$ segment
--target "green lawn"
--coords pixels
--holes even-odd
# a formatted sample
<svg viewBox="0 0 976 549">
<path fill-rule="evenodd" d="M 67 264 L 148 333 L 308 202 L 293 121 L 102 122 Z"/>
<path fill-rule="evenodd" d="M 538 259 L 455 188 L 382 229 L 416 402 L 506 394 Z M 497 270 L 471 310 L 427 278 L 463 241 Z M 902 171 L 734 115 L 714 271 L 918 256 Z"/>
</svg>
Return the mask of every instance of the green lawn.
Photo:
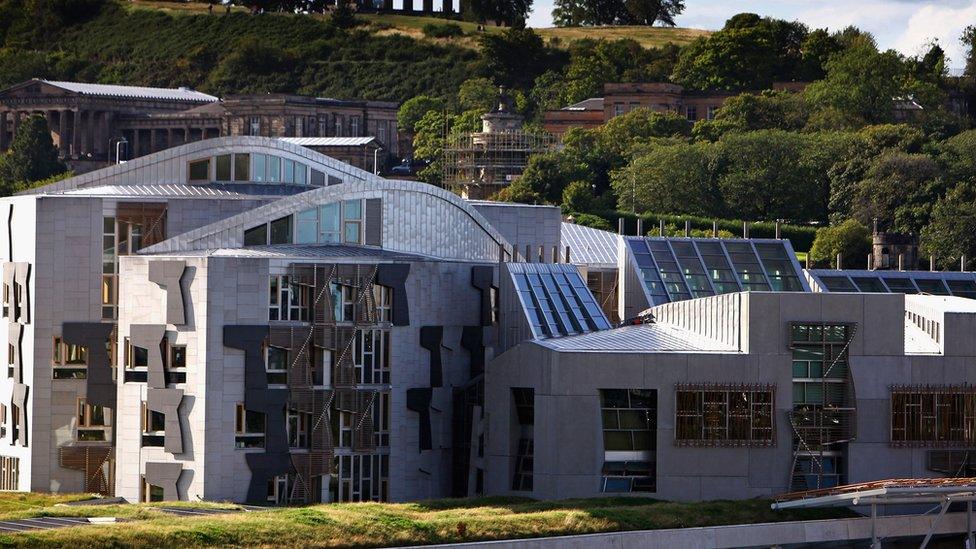
<svg viewBox="0 0 976 549">
<path fill-rule="evenodd" d="M 370 547 L 548 536 L 629 530 L 670 528 L 828 518 L 850 515 L 844 510 L 773 512 L 769 500 L 727 501 L 700 503 L 670 503 L 641 498 L 611 498 L 541 502 L 518 498 L 480 498 L 464 500 L 444 500 L 407 504 L 339 504 L 284 508 L 193 518 L 168 516 L 148 504 L 134 505 L 34 507 L 29 511 L 32 516 L 123 516 L 127 522 L 24 533 L 0 535 L 0 545 L 31 547 L 114 547 L 271 546 Z M 31 495 L 36 505 L 61 501 L 65 498 Z M 6 509 L 6 498 L 17 498 L 20 494 L 0 495 L 0 508 Z M 220 504 L 193 503 L 181 505 L 216 506 Z M 24 515 L 12 512 L 6 519 Z"/>
</svg>

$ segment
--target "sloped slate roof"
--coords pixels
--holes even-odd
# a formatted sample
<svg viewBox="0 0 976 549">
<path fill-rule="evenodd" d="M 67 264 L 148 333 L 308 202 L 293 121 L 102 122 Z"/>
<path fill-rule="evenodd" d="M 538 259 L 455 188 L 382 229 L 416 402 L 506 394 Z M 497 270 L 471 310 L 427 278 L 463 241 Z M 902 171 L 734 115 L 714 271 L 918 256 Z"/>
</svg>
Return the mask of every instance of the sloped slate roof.
<svg viewBox="0 0 976 549">
<path fill-rule="evenodd" d="M 544 346 L 559 352 L 649 353 L 688 352 L 715 353 L 738 353 L 739 350 L 713 339 L 703 337 L 686 330 L 671 325 L 649 324 L 622 327 L 609 330 L 597 331 L 586 334 L 540 340 L 533 340 L 533 343 Z"/>
<path fill-rule="evenodd" d="M 175 100 L 198 102 L 217 102 L 219 98 L 187 88 L 161 88 L 115 85 L 82 83 L 74 82 L 40 80 L 45 83 L 69 91 L 85 95 L 150 99 Z"/>
</svg>

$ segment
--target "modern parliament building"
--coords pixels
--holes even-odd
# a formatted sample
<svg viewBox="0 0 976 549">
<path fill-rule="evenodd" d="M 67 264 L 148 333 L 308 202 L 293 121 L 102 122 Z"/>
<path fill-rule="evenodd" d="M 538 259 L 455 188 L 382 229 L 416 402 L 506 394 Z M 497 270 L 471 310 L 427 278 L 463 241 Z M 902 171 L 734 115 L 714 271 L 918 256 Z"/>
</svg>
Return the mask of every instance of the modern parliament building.
<svg viewBox="0 0 976 549">
<path fill-rule="evenodd" d="M 0 490 L 113 493 L 130 501 L 207 499 L 279 504 L 326 501 L 403 501 L 487 493 L 551 498 L 633 493 L 667 499 L 743 498 L 878 479 L 960 475 L 972 471 L 976 434 L 976 279 L 973 274 L 801 270 L 788 240 L 669 238 L 617 235 L 561 222 L 558 208 L 469 201 L 427 184 L 385 179 L 292 143 L 260 137 L 222 137 L 189 143 L 2 199 L 3 307 L 8 373 L 0 383 Z"/>
</svg>

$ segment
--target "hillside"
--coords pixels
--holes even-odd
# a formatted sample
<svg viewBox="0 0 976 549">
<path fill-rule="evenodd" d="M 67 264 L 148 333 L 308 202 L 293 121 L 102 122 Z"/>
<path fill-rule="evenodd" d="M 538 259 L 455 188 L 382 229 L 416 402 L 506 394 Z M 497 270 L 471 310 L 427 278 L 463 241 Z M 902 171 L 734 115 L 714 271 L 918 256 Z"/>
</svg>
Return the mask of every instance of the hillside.
<svg viewBox="0 0 976 549">
<path fill-rule="evenodd" d="M 633 39 L 645 47 L 658 47 L 670 43 L 683 45 L 700 36 L 707 35 L 709 31 L 698 29 L 637 26 L 621 26 L 617 27 L 604 27 L 536 28 L 535 30 L 547 40 L 557 39 L 556 43 L 565 47 L 570 41 L 583 38 L 594 38 L 612 40 Z M 462 28 L 466 36 L 449 39 L 429 39 L 424 36 L 423 26 L 433 23 L 445 23 L 443 19 L 396 14 L 359 14 L 359 18 L 369 24 L 369 30 L 380 36 L 395 34 L 442 44 L 448 43 L 473 48 L 477 48 L 478 24 L 466 21 L 451 21 Z M 152 0 L 134 0 L 129 4 L 132 9 L 149 9 L 166 11 L 171 13 L 206 14 L 208 4 L 200 2 L 176 2 Z M 494 33 L 503 32 L 505 28 L 488 25 L 483 32 Z M 322 15 L 300 16 L 277 14 L 288 17 L 308 17 L 323 19 Z M 225 8 L 217 6 L 215 14 L 223 14 Z M 245 9 L 236 7 L 231 10 L 247 13 Z"/>
</svg>

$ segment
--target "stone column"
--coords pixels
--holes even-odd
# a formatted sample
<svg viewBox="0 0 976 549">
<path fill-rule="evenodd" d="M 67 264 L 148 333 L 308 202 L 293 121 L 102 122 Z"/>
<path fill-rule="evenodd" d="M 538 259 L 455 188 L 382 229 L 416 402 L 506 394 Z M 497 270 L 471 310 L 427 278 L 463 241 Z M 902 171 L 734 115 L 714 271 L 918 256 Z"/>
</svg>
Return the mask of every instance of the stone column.
<svg viewBox="0 0 976 549">
<path fill-rule="evenodd" d="M 114 113 L 110 111 L 105 111 L 103 114 L 104 140 L 106 151 L 105 150 L 107 160 L 111 160 L 112 157 L 115 151 L 115 144 L 109 142 L 114 138 L 118 138 L 122 136 L 120 131 L 116 136 L 114 125 Z"/>
<path fill-rule="evenodd" d="M 81 155 L 81 136 L 82 132 L 81 117 L 81 113 L 80 109 L 72 110 L 72 121 L 71 144 L 71 156 L 77 157 Z"/>
<path fill-rule="evenodd" d="M 167 146 L 168 148 L 172 148 L 174 146 L 174 142 L 173 137 L 174 137 L 174 133 L 172 129 L 167 129 Z"/>
<path fill-rule="evenodd" d="M 452 14 L 454 11 L 453 4 L 453 0 L 443 0 L 442 5 L 442 11 L 444 15 Z"/>
<path fill-rule="evenodd" d="M 19 128 L 21 116 L 22 113 L 19 111 L 12 111 L 12 124 L 11 145 L 16 136 Z"/>
<path fill-rule="evenodd" d="M 423 8 L 422 8 L 424 13 L 427 14 L 433 13 L 433 0 L 423 0 Z"/>
<path fill-rule="evenodd" d="M 130 159 L 138 158 L 141 154 L 140 143 L 140 129 L 136 128 L 133 131 L 133 139 L 131 153 L 129 156 Z"/>
<path fill-rule="evenodd" d="M 86 156 L 94 152 L 94 135 L 96 112 L 90 110 L 85 113 L 83 121 L 85 125 L 83 129 L 83 144 L 82 146 L 83 152 Z"/>
<path fill-rule="evenodd" d="M 149 130 L 149 143 L 150 141 L 149 155 L 157 151 L 157 133 L 155 129 L 151 128 Z"/>
<path fill-rule="evenodd" d="M 68 110 L 59 110 L 59 129 L 58 134 L 59 138 L 58 143 L 59 155 L 62 157 L 66 157 L 70 152 L 69 140 L 68 136 L 69 132 L 68 123 Z"/>
</svg>

